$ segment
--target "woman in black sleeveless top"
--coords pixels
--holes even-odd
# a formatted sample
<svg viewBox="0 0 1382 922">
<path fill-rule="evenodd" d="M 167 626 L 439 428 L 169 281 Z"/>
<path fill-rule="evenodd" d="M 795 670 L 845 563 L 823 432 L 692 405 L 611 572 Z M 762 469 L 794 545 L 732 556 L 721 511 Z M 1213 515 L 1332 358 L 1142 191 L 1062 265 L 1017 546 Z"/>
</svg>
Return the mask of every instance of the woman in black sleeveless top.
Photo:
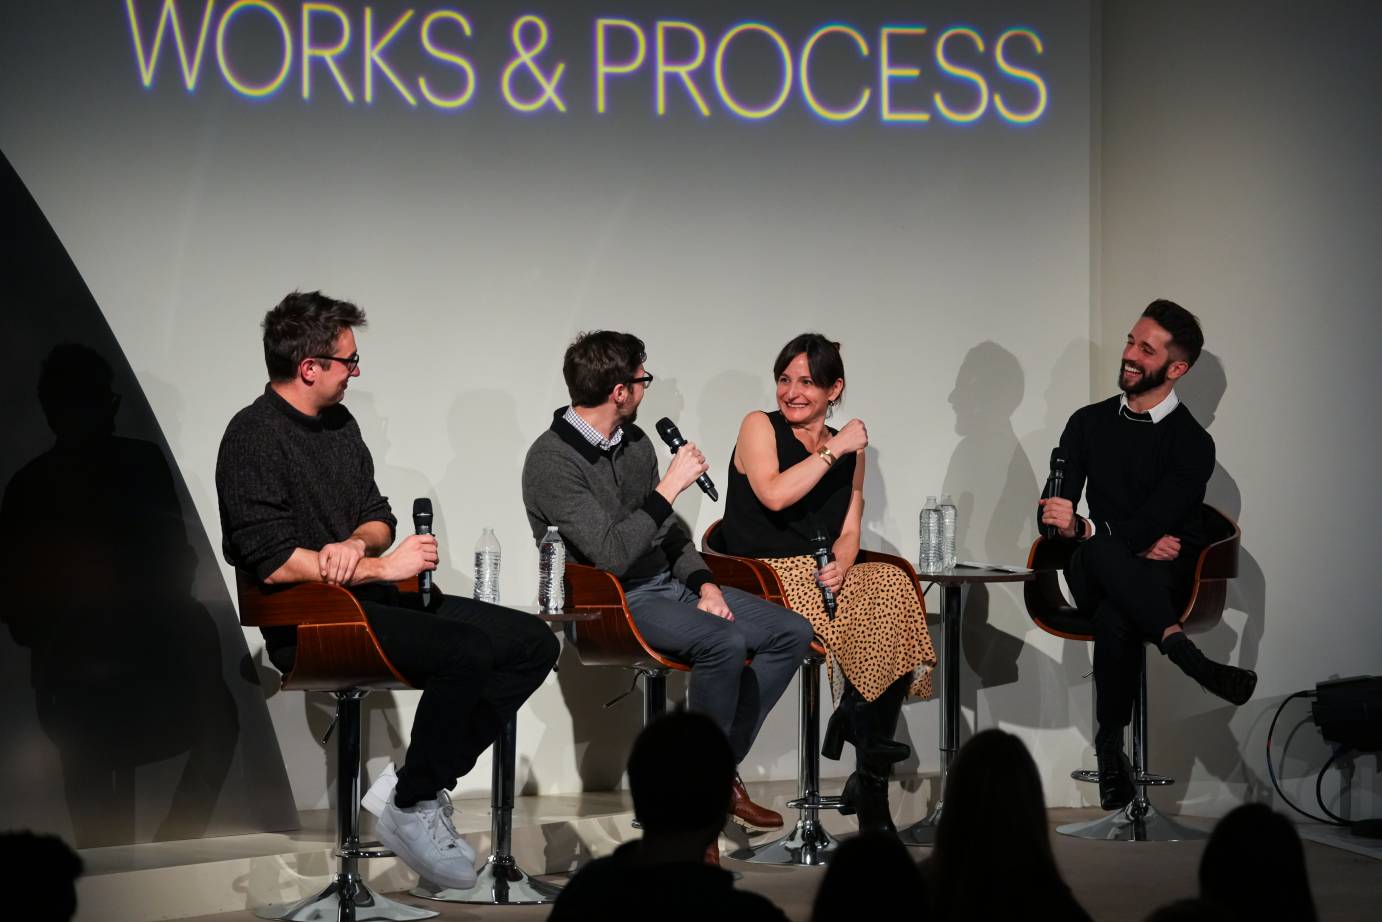
<svg viewBox="0 0 1382 922">
<path fill-rule="evenodd" d="M 837 759 L 845 739 L 856 747 L 856 769 L 844 787 L 845 812 L 859 812 L 861 829 L 893 830 L 887 802 L 887 783 L 892 764 L 908 757 L 910 748 L 892 739 L 906 693 L 930 697 L 930 669 L 936 659 L 913 583 L 899 568 L 885 563 L 856 564 L 860 541 L 867 432 L 862 421 L 853 418 L 838 431 L 824 424 L 827 415 L 839 401 L 846 384 L 838 346 L 819 334 L 801 334 L 785 346 L 774 363 L 778 409 L 770 413 L 754 411 L 744 419 L 729 468 L 726 510 L 720 533 L 727 553 L 764 559 L 778 573 L 790 607 L 812 621 L 816 634 L 827 648 L 832 690 L 838 705 L 829 723 L 822 752 Z M 812 554 L 820 544 L 830 549 L 835 559 L 819 570 Z M 834 619 L 826 613 L 820 586 L 828 587 L 838 599 Z"/>
</svg>

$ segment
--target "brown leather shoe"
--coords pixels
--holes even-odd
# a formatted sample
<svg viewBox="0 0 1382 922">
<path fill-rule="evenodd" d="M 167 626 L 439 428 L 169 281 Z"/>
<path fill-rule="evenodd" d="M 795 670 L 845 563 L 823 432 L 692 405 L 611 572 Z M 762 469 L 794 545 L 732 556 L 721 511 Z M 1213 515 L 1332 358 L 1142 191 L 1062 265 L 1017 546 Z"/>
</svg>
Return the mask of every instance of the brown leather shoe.
<svg viewBox="0 0 1382 922">
<path fill-rule="evenodd" d="M 720 867 L 720 855 L 718 837 L 706 848 L 704 859 L 704 863 L 711 866 Z"/>
<path fill-rule="evenodd" d="M 781 828 L 784 824 L 783 818 L 779 813 L 754 803 L 750 798 L 741 779 L 736 774 L 732 790 L 731 815 L 745 827 L 767 830 Z"/>
</svg>

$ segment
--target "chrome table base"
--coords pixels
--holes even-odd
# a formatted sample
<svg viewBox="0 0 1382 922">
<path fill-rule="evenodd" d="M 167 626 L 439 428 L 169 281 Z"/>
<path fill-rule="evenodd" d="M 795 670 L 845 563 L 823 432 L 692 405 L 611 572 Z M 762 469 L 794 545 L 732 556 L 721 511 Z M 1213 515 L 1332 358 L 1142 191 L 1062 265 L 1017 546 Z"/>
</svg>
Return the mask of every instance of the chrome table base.
<svg viewBox="0 0 1382 922">
<path fill-rule="evenodd" d="M 462 890 L 436 887 L 423 879 L 411 892 L 414 896 L 441 901 L 496 905 L 514 905 L 547 904 L 554 901 L 562 888 L 555 885 L 536 880 L 517 867 L 511 856 L 492 855 L 477 873 L 477 882 L 473 887 Z"/>
<path fill-rule="evenodd" d="M 409 893 L 422 898 L 446 902 L 497 905 L 544 904 L 553 903 L 561 887 L 537 881 L 517 866 L 511 853 L 512 841 L 513 786 L 516 762 L 516 717 L 511 717 L 495 743 L 492 764 L 492 854 L 477 874 L 477 881 L 472 887 L 463 889 L 439 888 L 422 879 Z"/>
<path fill-rule="evenodd" d="M 339 875 L 328 887 L 316 895 L 294 904 L 280 904 L 262 907 L 254 912 L 258 918 L 283 922 L 406 922 L 437 917 L 440 913 L 403 904 L 374 893 L 357 876 L 353 879 Z"/>
</svg>

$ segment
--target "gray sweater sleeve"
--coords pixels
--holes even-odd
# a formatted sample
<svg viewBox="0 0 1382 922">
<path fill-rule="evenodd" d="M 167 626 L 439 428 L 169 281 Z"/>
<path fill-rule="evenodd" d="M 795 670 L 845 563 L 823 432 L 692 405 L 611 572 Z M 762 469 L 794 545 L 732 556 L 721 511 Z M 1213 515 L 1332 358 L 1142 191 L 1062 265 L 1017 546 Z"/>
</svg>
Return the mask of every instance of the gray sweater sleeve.
<svg viewBox="0 0 1382 922">
<path fill-rule="evenodd" d="M 662 525 L 671 515 L 672 508 L 657 492 L 651 492 L 642 506 L 618 518 L 593 494 L 580 466 L 584 462 L 575 455 L 535 445 L 529 454 L 523 469 L 523 496 L 530 515 L 541 521 L 557 526 L 564 540 L 593 565 L 621 577 L 651 548 Z"/>
<path fill-rule="evenodd" d="M 714 582 L 714 578 L 703 557 L 695 548 L 694 541 L 680 519 L 673 517 L 668 523 L 665 535 L 662 542 L 663 549 L 670 562 L 673 576 L 694 592 L 698 592 L 702 584 Z"/>
</svg>

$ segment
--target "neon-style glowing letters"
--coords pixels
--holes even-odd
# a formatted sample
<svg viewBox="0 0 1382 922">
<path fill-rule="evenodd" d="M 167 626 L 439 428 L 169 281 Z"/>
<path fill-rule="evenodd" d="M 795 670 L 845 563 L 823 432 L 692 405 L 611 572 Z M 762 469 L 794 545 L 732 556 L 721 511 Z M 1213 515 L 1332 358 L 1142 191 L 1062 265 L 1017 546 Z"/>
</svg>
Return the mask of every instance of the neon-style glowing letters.
<svg viewBox="0 0 1382 922">
<path fill-rule="evenodd" d="M 926 126 L 938 115 L 940 124 L 972 124 L 986 119 L 1019 126 L 1038 122 L 1050 106 L 1050 89 L 1039 68 L 1047 50 L 1040 34 L 1032 27 L 983 28 L 970 24 L 883 23 L 870 31 L 844 22 L 823 23 L 798 36 L 765 21 L 748 20 L 710 31 L 682 17 L 640 22 L 627 18 L 597 17 L 585 34 L 557 34 L 542 15 L 528 12 L 505 24 L 508 46 L 502 69 L 494 75 L 495 98 L 511 112 L 565 116 L 582 108 L 597 115 L 638 109 L 635 96 L 648 91 L 655 116 L 729 117 L 757 123 L 781 116 L 791 105 L 826 124 L 852 123 L 871 111 L 882 124 Z M 474 105 L 482 81 L 471 56 L 483 42 L 500 43 L 493 21 L 477 28 L 461 9 L 449 7 L 390 9 L 388 20 L 369 3 L 294 0 L 125 0 L 137 74 L 145 89 L 154 89 L 163 71 L 176 67 L 186 92 L 196 93 L 211 48 L 222 83 L 235 94 L 261 100 L 281 93 L 296 66 L 301 99 L 310 102 L 326 93 L 350 104 L 388 100 L 452 113 Z M 583 101 L 566 80 L 569 59 L 588 54 L 593 83 L 591 98 Z"/>
</svg>

